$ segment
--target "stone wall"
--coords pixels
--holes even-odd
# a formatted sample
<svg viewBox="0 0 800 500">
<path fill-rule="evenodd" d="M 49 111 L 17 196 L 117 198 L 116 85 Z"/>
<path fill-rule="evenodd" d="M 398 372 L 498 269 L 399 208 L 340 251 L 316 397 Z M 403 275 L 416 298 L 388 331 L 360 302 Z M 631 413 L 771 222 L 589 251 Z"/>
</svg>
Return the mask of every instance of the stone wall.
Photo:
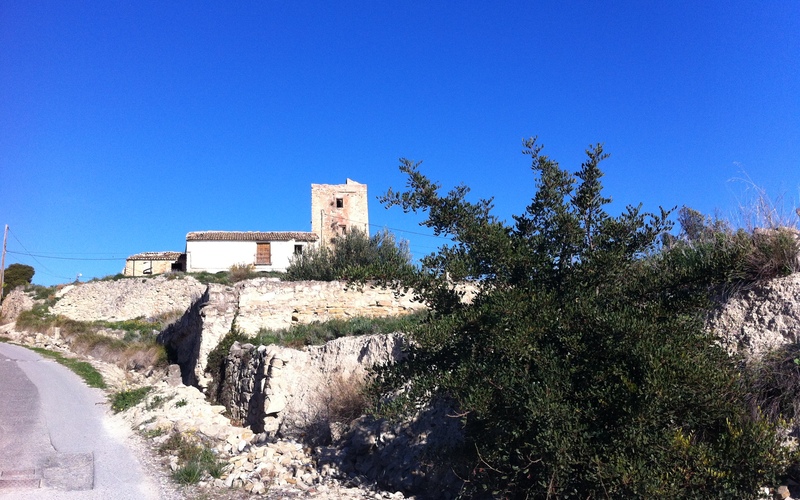
<svg viewBox="0 0 800 500">
<path fill-rule="evenodd" d="M 343 282 L 287 282 L 272 278 L 261 278 L 243 281 L 231 286 L 213 284 L 206 286 L 191 277 L 175 279 L 157 277 L 153 278 L 130 278 L 113 281 L 99 281 L 65 286 L 58 294 L 59 300 L 51 312 L 79 321 L 109 320 L 116 321 L 155 316 L 177 310 L 187 310 L 207 292 L 209 297 L 203 301 L 214 310 L 209 319 L 215 326 L 215 330 L 229 331 L 232 319 L 236 316 L 238 329 L 248 335 L 256 335 L 261 328 L 270 329 L 288 328 L 294 324 L 360 316 L 375 317 L 403 314 L 424 308 L 421 303 L 413 301 L 411 295 L 397 296 L 390 290 L 366 287 L 361 290 L 349 288 Z"/>
<path fill-rule="evenodd" d="M 283 282 L 273 278 L 264 278 L 244 281 L 235 285 L 235 292 L 238 296 L 238 306 L 237 327 L 246 334 L 255 335 L 261 328 L 270 329 L 282 329 L 298 323 L 304 324 L 358 316 L 375 317 L 400 315 L 425 308 L 423 304 L 413 301 L 411 295 L 397 296 L 390 290 L 366 287 L 363 291 L 348 287 L 342 282 L 321 282 L 311 281 Z"/>
<path fill-rule="evenodd" d="M 328 246 L 336 236 L 343 236 L 350 233 L 354 229 L 358 229 L 369 235 L 368 202 L 367 185 L 347 179 L 345 184 L 332 185 L 326 184 L 312 184 L 311 199 L 312 232 L 318 234 L 320 245 Z"/>
<path fill-rule="evenodd" d="M 51 312 L 79 321 L 120 321 L 138 318 L 150 318 L 177 311 L 185 311 L 184 316 L 158 336 L 180 365 L 185 383 L 205 387 L 209 381 L 205 374 L 207 356 L 231 329 L 235 320 L 237 329 L 246 335 L 255 336 L 260 329 L 283 329 L 299 324 L 360 316 L 375 317 L 405 314 L 424 308 L 423 304 L 413 301 L 411 295 L 397 296 L 392 291 L 367 287 L 363 289 L 348 288 L 343 282 L 284 282 L 274 278 L 261 278 L 243 281 L 230 286 L 218 284 L 203 285 L 191 277 L 160 276 L 153 278 L 129 278 L 113 281 L 96 281 L 65 286 L 57 294 L 58 300 Z M 15 318 L 19 311 L 32 308 L 33 302 L 23 292 L 14 292 L 4 303 L 3 310 L 5 318 Z"/>
</svg>

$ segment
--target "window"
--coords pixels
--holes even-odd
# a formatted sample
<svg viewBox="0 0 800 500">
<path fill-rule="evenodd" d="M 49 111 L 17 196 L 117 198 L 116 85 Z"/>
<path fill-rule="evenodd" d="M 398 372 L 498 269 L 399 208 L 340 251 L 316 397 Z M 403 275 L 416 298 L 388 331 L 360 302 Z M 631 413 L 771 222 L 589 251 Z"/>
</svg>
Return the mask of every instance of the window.
<svg viewBox="0 0 800 500">
<path fill-rule="evenodd" d="M 294 245 L 294 255 L 298 255 L 302 254 L 303 250 L 303 245 Z"/>
<path fill-rule="evenodd" d="M 267 243 L 257 243 L 256 261 L 256 265 L 271 265 L 271 252 L 270 243 L 266 242 Z"/>
<path fill-rule="evenodd" d="M 347 226 L 345 225 L 340 225 L 338 229 L 339 229 L 339 234 L 342 236 L 346 236 L 347 232 Z"/>
<path fill-rule="evenodd" d="M 344 206 L 344 199 L 342 198 L 336 198 L 336 208 L 343 208 Z"/>
</svg>

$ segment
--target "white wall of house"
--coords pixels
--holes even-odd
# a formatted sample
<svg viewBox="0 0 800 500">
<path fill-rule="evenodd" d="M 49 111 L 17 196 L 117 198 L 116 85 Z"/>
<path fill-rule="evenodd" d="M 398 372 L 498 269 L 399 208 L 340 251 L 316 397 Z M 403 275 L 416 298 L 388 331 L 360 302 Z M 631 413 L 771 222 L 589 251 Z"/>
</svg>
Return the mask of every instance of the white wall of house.
<svg viewBox="0 0 800 500">
<path fill-rule="evenodd" d="M 309 243 L 303 241 L 290 240 L 286 241 L 270 241 L 271 265 L 256 265 L 257 241 L 187 241 L 186 245 L 187 267 L 187 272 L 200 272 L 204 271 L 214 273 L 221 271 L 227 271 L 231 266 L 241 264 L 253 264 L 256 271 L 285 271 L 289 265 L 291 258 L 294 254 L 296 245 L 301 245 L 305 248 Z"/>
</svg>

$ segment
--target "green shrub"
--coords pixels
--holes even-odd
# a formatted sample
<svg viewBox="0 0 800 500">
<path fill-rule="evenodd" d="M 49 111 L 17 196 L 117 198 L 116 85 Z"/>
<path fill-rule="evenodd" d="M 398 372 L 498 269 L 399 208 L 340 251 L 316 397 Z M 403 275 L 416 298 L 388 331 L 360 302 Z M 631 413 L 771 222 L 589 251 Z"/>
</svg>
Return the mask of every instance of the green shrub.
<svg viewBox="0 0 800 500">
<path fill-rule="evenodd" d="M 378 409 L 387 415 L 414 412 L 421 404 L 439 396 L 452 398 L 458 406 L 468 444 L 475 450 L 466 487 L 469 495 L 519 498 L 755 498 L 759 487 L 773 483 L 788 463 L 772 423 L 752 416 L 743 403 L 747 388 L 737 366 L 704 329 L 703 318 L 710 290 L 732 277 L 726 264 L 738 261 L 737 249 L 720 251 L 716 236 L 702 245 L 677 245 L 661 252 L 657 242 L 671 227 L 668 211 L 648 215 L 632 205 L 615 218 L 605 212 L 599 163 L 606 158 L 601 145 L 588 148 L 586 161 L 574 176 L 563 170 L 530 139 L 525 152 L 532 157 L 537 189 L 528 208 L 509 225 L 491 215 L 492 200 L 466 201 L 467 188 L 462 186 L 441 197 L 439 187 L 418 171 L 418 165 L 404 159 L 400 169 L 409 176 L 407 192 L 389 191 L 382 199 L 389 206 L 427 213 L 423 225 L 453 238 L 453 245 L 423 259 L 421 271 L 402 281 L 431 306 L 433 314 L 414 330 L 405 360 L 377 370 L 373 393 Z M 479 290 L 471 302 L 464 303 L 451 283 L 471 280 Z"/>
<path fill-rule="evenodd" d="M 322 245 L 318 248 L 307 248 L 304 252 L 293 257 L 284 277 L 287 280 L 317 280 L 321 281 L 344 280 L 395 280 L 412 272 L 414 268 L 406 241 L 396 241 L 394 235 L 386 229 L 370 237 L 360 230 L 356 229 L 346 236 L 338 236 L 330 247 Z"/>
<path fill-rule="evenodd" d="M 195 484 L 201 480 L 203 475 L 203 468 L 196 462 L 189 462 L 175 470 L 172 476 L 175 481 L 183 485 Z"/>
<path fill-rule="evenodd" d="M 201 480 L 205 473 L 214 478 L 221 477 L 224 465 L 211 450 L 201 443 L 195 443 L 191 438 L 187 438 L 179 433 L 174 433 L 160 446 L 159 450 L 162 454 L 175 453 L 181 465 L 173 475 L 173 479 L 182 484 L 194 484 Z"/>
<path fill-rule="evenodd" d="M 677 238 L 666 237 L 666 247 L 675 260 L 674 264 L 683 268 L 687 266 L 703 267 L 725 275 L 721 281 L 730 293 L 742 288 L 749 288 L 752 284 L 788 275 L 800 270 L 798 234 L 788 227 L 744 229 L 733 230 L 728 222 L 707 217 L 692 209 L 684 207 L 679 211 L 678 220 L 682 228 Z"/>
<path fill-rule="evenodd" d="M 118 273 L 114 275 L 105 276 L 97 281 L 117 281 L 131 278 L 135 278 L 131 276 L 127 276 L 122 273 Z M 140 277 L 135 277 L 138 278 Z"/>
<path fill-rule="evenodd" d="M 112 410 L 116 413 L 124 411 L 135 406 L 144 400 L 147 395 L 153 388 L 149 386 L 145 386 L 136 389 L 121 391 L 114 394 L 111 399 L 111 404 Z"/>
<path fill-rule="evenodd" d="M 33 293 L 33 299 L 46 301 L 50 304 L 55 303 L 55 294 L 57 291 L 57 286 L 53 286 L 47 287 L 39 285 L 29 285 L 25 290 Z"/>
</svg>

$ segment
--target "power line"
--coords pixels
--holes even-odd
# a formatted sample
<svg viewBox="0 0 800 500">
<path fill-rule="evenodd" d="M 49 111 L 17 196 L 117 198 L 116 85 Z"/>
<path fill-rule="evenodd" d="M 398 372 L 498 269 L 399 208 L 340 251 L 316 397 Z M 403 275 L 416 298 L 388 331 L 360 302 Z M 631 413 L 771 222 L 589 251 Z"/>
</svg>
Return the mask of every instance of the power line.
<svg viewBox="0 0 800 500">
<path fill-rule="evenodd" d="M 83 261 L 116 261 L 126 259 L 125 257 L 109 258 L 87 258 L 65 257 L 50 256 L 46 255 L 20 252 L 8 251 L 7 253 L 19 255 L 24 255 L 29 256 L 34 258 L 39 257 L 39 258 L 60 260 Z"/>
<path fill-rule="evenodd" d="M 40 266 L 42 270 L 43 269 L 52 276 L 62 279 L 66 279 L 68 280 L 72 278 L 62 276 L 57 274 L 42 263 L 34 255 L 30 253 L 24 245 L 15 234 L 14 232 L 9 230 L 12 236 L 28 254 L 21 254 L 24 255 L 28 255 L 34 259 Z M 18 254 L 17 252 L 9 251 L 7 253 Z"/>
</svg>

